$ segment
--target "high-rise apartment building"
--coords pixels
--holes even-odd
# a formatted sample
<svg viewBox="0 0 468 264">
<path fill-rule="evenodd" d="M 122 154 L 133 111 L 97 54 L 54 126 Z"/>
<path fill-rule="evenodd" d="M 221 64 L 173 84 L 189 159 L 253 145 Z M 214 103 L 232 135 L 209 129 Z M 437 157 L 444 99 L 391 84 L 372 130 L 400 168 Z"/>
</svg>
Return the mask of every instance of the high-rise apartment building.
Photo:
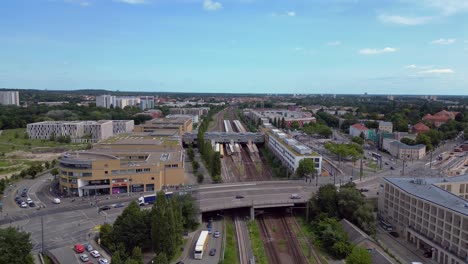
<svg viewBox="0 0 468 264">
<path fill-rule="evenodd" d="M 155 105 L 154 102 L 154 96 L 141 96 L 140 99 L 140 108 L 143 110 L 149 109 L 153 109 Z"/>
<path fill-rule="evenodd" d="M 19 106 L 19 92 L 17 91 L 0 91 L 0 105 L 14 105 Z"/>
</svg>

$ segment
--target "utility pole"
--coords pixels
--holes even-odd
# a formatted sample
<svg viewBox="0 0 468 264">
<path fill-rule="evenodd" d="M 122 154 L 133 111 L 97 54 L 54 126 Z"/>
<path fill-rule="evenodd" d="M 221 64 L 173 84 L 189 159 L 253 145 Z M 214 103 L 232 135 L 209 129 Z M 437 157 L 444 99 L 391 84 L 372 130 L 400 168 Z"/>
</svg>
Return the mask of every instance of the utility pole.
<svg viewBox="0 0 468 264">
<path fill-rule="evenodd" d="M 363 162 L 361 158 L 360 160 L 360 182 L 362 180 L 363 170 Z"/>
<path fill-rule="evenodd" d="M 43 217 L 41 217 L 41 253 L 44 254 L 44 230 L 43 221 Z"/>
</svg>

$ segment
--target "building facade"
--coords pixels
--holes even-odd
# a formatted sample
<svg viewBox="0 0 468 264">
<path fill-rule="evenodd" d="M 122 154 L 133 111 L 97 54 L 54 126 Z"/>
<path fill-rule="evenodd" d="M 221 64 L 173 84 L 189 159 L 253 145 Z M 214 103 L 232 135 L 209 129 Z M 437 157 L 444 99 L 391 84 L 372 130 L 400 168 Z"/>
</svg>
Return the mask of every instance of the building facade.
<svg viewBox="0 0 468 264">
<path fill-rule="evenodd" d="M 353 125 L 349 127 L 349 134 L 353 137 L 357 137 L 361 136 L 361 133 L 364 134 L 364 139 L 367 139 L 368 137 L 368 131 L 369 129 L 365 126 L 363 124 L 357 123 L 358 124 L 353 124 Z"/>
<path fill-rule="evenodd" d="M 160 130 L 177 130 L 180 137 L 185 133 L 189 133 L 193 130 L 193 125 L 192 118 L 188 117 L 178 117 L 174 118 L 158 118 L 147 121 L 143 124 L 134 126 L 134 132 L 154 132 Z"/>
<path fill-rule="evenodd" d="M 379 122 L 379 125 L 378 130 L 380 131 L 389 132 L 387 133 L 392 133 L 393 131 L 393 123 L 391 122 L 386 122 L 383 121 Z"/>
<path fill-rule="evenodd" d="M 270 120 L 274 121 L 276 119 L 280 123 L 284 118 L 286 128 L 290 128 L 292 124 L 296 122 L 301 127 L 306 124 L 311 123 L 316 123 L 316 118 L 311 116 L 313 115 L 309 112 L 292 111 L 281 109 L 245 109 L 244 114 L 252 120 L 256 122 L 260 119 L 264 122 L 263 120 Z"/>
<path fill-rule="evenodd" d="M 99 95 L 101 96 L 96 96 L 96 105 L 97 107 L 112 108 L 110 107 L 119 108 L 124 108 L 127 106 L 136 106 L 141 103 L 140 102 L 140 98 L 136 97 L 115 96 L 111 95 Z"/>
<path fill-rule="evenodd" d="M 424 158 L 426 154 L 426 147 L 424 144 L 412 145 L 407 145 L 399 141 L 392 138 L 384 138 L 382 148 L 387 151 L 393 156 L 399 159 L 408 160 L 418 160 Z"/>
<path fill-rule="evenodd" d="M 140 109 L 144 110 L 149 109 L 153 109 L 155 105 L 155 97 L 153 96 L 140 96 Z"/>
<path fill-rule="evenodd" d="M 0 91 L 0 105 L 14 105 L 19 106 L 19 92 L 17 91 Z"/>
<path fill-rule="evenodd" d="M 75 143 L 86 142 L 97 142 L 121 133 L 127 133 L 133 131 L 133 120 L 101 120 L 97 121 L 48 121 L 33 123 L 27 125 L 27 132 L 30 139 L 44 139 L 48 140 L 59 137 L 70 137 L 71 141 Z"/>
<path fill-rule="evenodd" d="M 284 166 L 291 172 L 294 173 L 297 169 L 301 160 L 306 158 L 314 160 L 317 175 L 321 175 L 322 163 L 322 156 L 314 152 L 308 147 L 300 143 L 294 139 L 288 137 L 285 133 L 278 129 L 273 129 L 268 131 L 265 135 L 265 140 L 267 145 L 273 152 L 281 161 Z"/>
<path fill-rule="evenodd" d="M 409 242 L 415 244 L 418 249 L 427 254 L 435 261 L 442 264 L 459 264 L 468 263 L 468 202 L 466 198 L 468 194 L 468 175 L 446 178 L 415 179 L 409 178 L 384 178 L 379 193 L 378 211 L 381 219 L 393 225 L 393 229 L 400 234 Z"/>
<path fill-rule="evenodd" d="M 184 170 L 184 152 L 178 142 L 169 143 L 151 139 L 139 139 L 128 139 L 109 144 L 99 144 L 91 150 L 71 153 L 63 155 L 59 160 L 59 184 L 61 192 L 67 195 L 78 196 L 87 196 L 99 194 L 116 194 L 134 192 L 155 192 L 160 190 L 165 186 L 175 186 L 185 184 Z"/>
</svg>

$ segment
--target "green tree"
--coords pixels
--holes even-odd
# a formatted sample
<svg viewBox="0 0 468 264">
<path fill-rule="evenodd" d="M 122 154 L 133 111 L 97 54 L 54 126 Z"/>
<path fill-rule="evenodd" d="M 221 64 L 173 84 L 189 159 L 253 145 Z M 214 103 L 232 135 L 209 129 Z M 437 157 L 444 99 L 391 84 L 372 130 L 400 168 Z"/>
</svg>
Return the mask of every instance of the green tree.
<svg viewBox="0 0 468 264">
<path fill-rule="evenodd" d="M 187 150 L 187 154 L 189 158 L 189 159 L 193 161 L 195 153 L 194 155 L 194 151 L 193 146 L 194 145 L 190 144 Z"/>
<path fill-rule="evenodd" d="M 54 168 L 50 171 L 51 175 L 53 175 L 55 178 L 58 174 L 59 176 L 59 172 L 58 168 Z"/>
<path fill-rule="evenodd" d="M 296 171 L 296 174 L 301 177 L 307 177 L 305 176 L 311 177 L 315 177 L 316 169 L 315 164 L 313 160 L 309 158 L 305 158 L 301 160 L 300 159 L 299 165 Z"/>
<path fill-rule="evenodd" d="M 9 227 L 5 229 L 0 229 L 0 263 L 21 264 L 25 263 L 28 264 L 33 264 L 34 262 L 32 255 L 31 256 L 32 245 L 30 241 L 30 234 L 22 231 L 18 231 L 17 228 Z"/>
<path fill-rule="evenodd" d="M 44 165 L 45 167 L 45 169 L 49 169 L 50 167 L 50 162 L 48 161 L 46 161 Z"/>
<path fill-rule="evenodd" d="M 99 235 L 101 243 L 105 246 L 109 248 L 113 247 L 113 240 L 112 235 L 113 229 L 112 225 L 108 224 L 109 223 L 105 223 L 100 227 L 100 231 Z"/>
<path fill-rule="evenodd" d="M 168 258 L 167 257 L 165 253 L 163 252 L 158 254 L 157 254 L 155 258 L 153 259 L 153 263 L 156 264 L 169 264 Z"/>
<path fill-rule="evenodd" d="M 363 145 L 365 142 L 363 138 L 361 136 L 357 137 L 356 136 L 351 138 L 352 142 L 356 143 L 360 145 Z"/>
<path fill-rule="evenodd" d="M 366 249 L 359 247 L 355 246 L 352 250 L 350 254 L 346 259 L 346 263 L 349 264 L 372 264 L 372 260 L 370 255 L 368 251 Z"/>
<path fill-rule="evenodd" d="M 316 200 L 317 205 L 321 212 L 322 212 L 331 217 L 336 216 L 337 212 L 337 190 L 335 185 L 331 184 L 327 184 L 320 187 L 317 193 Z"/>
<path fill-rule="evenodd" d="M 416 143 L 416 141 L 412 139 L 408 138 L 403 138 L 399 141 L 401 142 L 408 145 L 415 145 Z"/>
<path fill-rule="evenodd" d="M 131 259 L 132 260 L 134 264 L 144 264 L 143 258 L 143 254 L 141 248 L 139 247 L 134 247 L 132 251 L 132 253 L 129 259 Z"/>
<path fill-rule="evenodd" d="M 144 221 L 143 214 L 138 205 L 136 201 L 132 201 L 117 218 L 113 226 L 113 230 L 112 235 L 114 243 L 123 243 L 125 246 L 126 253 L 130 254 L 135 247 L 141 248 L 148 244 L 150 240 L 149 234 L 150 232 L 149 226 L 146 226 Z"/>
<path fill-rule="evenodd" d="M 291 124 L 290 128 L 293 130 L 296 130 L 300 128 L 300 125 L 298 121 L 293 121 Z"/>
<path fill-rule="evenodd" d="M 344 188 L 342 187 L 338 193 L 337 197 L 338 211 L 339 215 L 343 218 L 345 218 L 353 222 L 354 218 L 354 214 L 358 209 L 364 202 L 361 194 L 356 188 L 350 187 Z"/>
<path fill-rule="evenodd" d="M 111 263 L 114 264 L 124 264 L 124 263 L 121 256 L 120 257 L 120 252 L 118 251 L 116 252 L 112 255 Z"/>
</svg>

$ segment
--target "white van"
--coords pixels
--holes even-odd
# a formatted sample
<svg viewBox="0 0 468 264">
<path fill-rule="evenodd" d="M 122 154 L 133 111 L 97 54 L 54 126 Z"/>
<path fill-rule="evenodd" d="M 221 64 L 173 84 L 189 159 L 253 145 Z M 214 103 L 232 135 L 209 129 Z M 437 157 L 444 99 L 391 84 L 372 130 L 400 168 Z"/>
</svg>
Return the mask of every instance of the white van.
<svg viewBox="0 0 468 264">
<path fill-rule="evenodd" d="M 59 198 L 54 198 L 53 201 L 54 204 L 60 204 L 61 202 Z"/>
</svg>

